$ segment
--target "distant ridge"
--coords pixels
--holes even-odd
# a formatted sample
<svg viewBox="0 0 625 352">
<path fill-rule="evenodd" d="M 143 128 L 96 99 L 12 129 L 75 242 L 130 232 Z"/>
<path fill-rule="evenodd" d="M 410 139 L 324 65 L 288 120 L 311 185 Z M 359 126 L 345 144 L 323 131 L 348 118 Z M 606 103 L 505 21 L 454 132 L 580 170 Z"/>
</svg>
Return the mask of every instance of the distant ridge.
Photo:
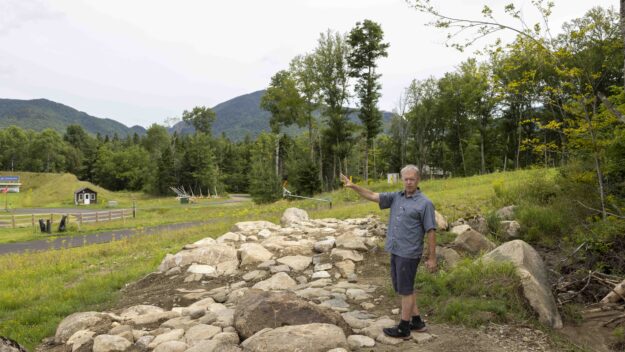
<svg viewBox="0 0 625 352">
<path fill-rule="evenodd" d="M 270 131 L 269 121 L 271 116 L 270 113 L 260 108 L 260 101 L 266 90 L 262 90 L 236 97 L 221 103 L 212 108 L 216 115 L 216 119 L 212 127 L 213 135 L 218 136 L 223 133 L 232 140 L 243 140 L 247 134 L 254 139 L 257 136 L 263 131 Z M 183 134 L 189 133 L 193 133 L 193 127 L 182 121 L 180 121 L 170 128 L 170 133 L 176 131 Z M 383 123 L 385 127 L 389 124 L 392 114 L 388 112 L 383 112 Z M 360 123 L 357 117 L 357 112 L 351 112 L 350 119 L 356 123 Z M 289 128 L 286 132 L 296 132 L 297 128 Z"/>
<path fill-rule="evenodd" d="M 24 100 L 10 99 L 0 99 L 0 128 L 4 128 L 13 125 L 26 129 L 30 129 L 38 131 L 48 128 L 53 129 L 61 133 L 65 132 L 67 126 L 74 124 L 80 125 L 89 133 L 113 136 L 115 134 L 122 137 L 136 133 L 140 135 L 145 134 L 145 129 L 140 126 L 128 127 L 117 121 L 107 118 L 99 118 L 77 110 L 71 107 L 52 101 L 45 99 Z"/>
<path fill-rule="evenodd" d="M 26 129 L 30 129 L 38 131 L 48 128 L 64 133 L 68 125 L 75 124 L 82 126 L 88 133 L 112 136 L 116 134 L 121 137 L 134 134 L 143 135 L 147 132 L 142 126 L 135 126 L 129 127 L 113 119 L 96 117 L 59 103 L 45 99 L 24 100 L 8 99 L 0 99 L 0 129 L 13 125 Z M 248 134 L 253 139 L 262 132 L 270 130 L 269 123 L 270 113 L 260 108 L 260 101 L 266 90 L 261 90 L 236 97 L 216 105 L 212 108 L 216 115 L 216 119 L 212 127 L 213 135 L 218 136 L 223 133 L 232 140 L 237 141 L 243 140 Z M 188 134 L 194 132 L 194 128 L 181 120 L 169 129 L 170 133 Z M 390 122 L 392 113 L 382 111 L 384 128 L 386 130 Z M 295 134 L 304 130 L 289 126 L 285 131 L 290 134 Z M 351 120 L 359 124 L 356 109 L 349 116 Z"/>
</svg>

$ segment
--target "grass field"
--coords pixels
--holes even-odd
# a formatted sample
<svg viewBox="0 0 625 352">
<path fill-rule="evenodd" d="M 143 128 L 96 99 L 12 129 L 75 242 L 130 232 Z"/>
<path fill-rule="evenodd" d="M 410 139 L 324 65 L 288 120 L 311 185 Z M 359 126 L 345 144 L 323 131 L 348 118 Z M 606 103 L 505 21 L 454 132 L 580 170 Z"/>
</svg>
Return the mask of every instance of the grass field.
<svg viewBox="0 0 625 352">
<path fill-rule="evenodd" d="M 360 217 L 375 213 L 385 220 L 389 212 L 379 210 L 376 204 L 360 200 L 352 191 L 339 190 L 320 196 L 333 199 L 333 209 L 313 201 L 281 201 L 267 205 L 255 205 L 251 203 L 240 203 L 218 207 L 195 207 L 173 206 L 144 213 L 134 221 L 123 225 L 146 226 L 168 221 L 188 221 L 214 218 L 215 222 L 209 225 L 199 226 L 180 231 L 147 236 L 143 235 L 127 240 L 72 249 L 0 257 L 0 335 L 15 339 L 31 350 L 43 338 L 54 334 L 54 330 L 60 320 L 73 312 L 105 309 L 115 301 L 117 292 L 126 283 L 136 280 L 147 273 L 153 271 L 166 253 L 175 252 L 183 245 L 208 236 L 215 237 L 225 232 L 237 221 L 255 219 L 278 221 L 283 210 L 292 206 L 307 209 L 313 218 L 333 217 L 337 218 Z M 545 170 L 522 171 L 464 178 L 423 182 L 421 188 L 434 202 L 437 208 L 451 221 L 458 217 L 488 212 L 499 206 L 493 199 L 495 187 L 503 187 L 545 176 Z M 389 185 L 378 181 L 367 186 L 376 191 L 387 191 L 400 189 L 401 185 Z M 102 223 L 99 228 L 115 225 Z"/>
</svg>

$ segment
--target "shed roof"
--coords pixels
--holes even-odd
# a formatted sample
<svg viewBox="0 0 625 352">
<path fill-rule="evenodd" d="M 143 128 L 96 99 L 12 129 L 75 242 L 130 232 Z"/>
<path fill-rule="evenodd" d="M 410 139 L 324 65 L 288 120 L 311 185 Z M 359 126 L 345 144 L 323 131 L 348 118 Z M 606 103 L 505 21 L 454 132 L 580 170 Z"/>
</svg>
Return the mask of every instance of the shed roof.
<svg viewBox="0 0 625 352">
<path fill-rule="evenodd" d="M 79 193 L 88 191 L 90 193 L 96 193 L 97 195 L 97 192 L 87 187 L 82 187 L 84 188 L 81 188 L 75 191 L 74 193 L 77 194 Z"/>
</svg>

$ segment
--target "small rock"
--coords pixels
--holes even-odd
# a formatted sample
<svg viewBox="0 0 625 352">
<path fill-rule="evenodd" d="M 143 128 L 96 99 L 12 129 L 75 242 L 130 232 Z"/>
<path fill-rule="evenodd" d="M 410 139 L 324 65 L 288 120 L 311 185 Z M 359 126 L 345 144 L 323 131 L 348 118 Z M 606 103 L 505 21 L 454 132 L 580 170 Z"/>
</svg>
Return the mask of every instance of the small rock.
<svg viewBox="0 0 625 352">
<path fill-rule="evenodd" d="M 376 338 L 377 341 L 383 344 L 391 345 L 395 345 L 399 344 L 403 342 L 403 339 L 390 337 L 384 334 L 385 333 L 380 333 Z"/>
<path fill-rule="evenodd" d="M 270 272 L 273 274 L 281 272 L 290 272 L 291 270 L 289 266 L 284 264 L 282 265 L 277 265 L 270 267 Z"/>
<path fill-rule="evenodd" d="M 354 273 L 349 273 L 347 276 L 347 281 L 350 283 L 356 283 L 358 280 L 358 276 Z"/>
<path fill-rule="evenodd" d="M 185 343 L 181 341 L 171 340 L 173 341 L 167 341 L 160 344 L 152 351 L 155 352 L 183 352 L 187 350 L 189 346 Z"/>
<path fill-rule="evenodd" d="M 314 270 L 315 271 L 326 271 L 332 269 L 333 265 L 330 263 L 322 263 L 324 264 L 319 264 L 315 265 Z"/>
<path fill-rule="evenodd" d="M 72 351 L 76 351 L 82 346 L 92 341 L 95 334 L 95 332 L 87 330 L 80 330 L 75 333 L 67 340 L 66 345 L 71 346 Z"/>
<path fill-rule="evenodd" d="M 113 335 L 100 335 L 95 337 L 93 347 L 93 352 L 106 352 L 123 351 L 130 347 L 132 343 L 126 339 L 122 337 Z"/>
<path fill-rule="evenodd" d="M 424 333 L 412 332 L 411 336 L 413 340 L 414 341 L 419 344 L 422 344 L 433 341 L 437 336 L 429 333 Z"/>
<path fill-rule="evenodd" d="M 314 279 L 318 279 L 329 278 L 332 276 L 326 271 L 318 271 L 313 273 L 311 278 Z"/>
<path fill-rule="evenodd" d="M 161 344 L 162 343 L 169 341 L 173 341 L 178 340 L 184 335 L 185 331 L 182 329 L 176 329 L 156 336 L 155 339 L 147 346 L 150 348 L 154 348 Z"/>
<path fill-rule="evenodd" d="M 375 346 L 375 340 L 367 336 L 363 335 L 351 335 L 347 337 L 347 342 L 350 348 L 355 349 L 366 347 L 371 347 Z"/>
</svg>

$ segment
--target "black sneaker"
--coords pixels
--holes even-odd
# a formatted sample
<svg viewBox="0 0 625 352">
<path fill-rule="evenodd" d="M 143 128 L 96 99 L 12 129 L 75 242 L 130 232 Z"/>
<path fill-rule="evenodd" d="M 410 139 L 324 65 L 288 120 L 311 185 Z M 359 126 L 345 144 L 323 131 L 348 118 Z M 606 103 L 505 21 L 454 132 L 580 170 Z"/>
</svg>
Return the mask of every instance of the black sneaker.
<svg viewBox="0 0 625 352">
<path fill-rule="evenodd" d="M 425 323 L 421 320 L 419 322 L 415 323 L 411 322 L 410 325 L 410 330 L 417 332 L 425 332 L 427 331 L 427 327 Z"/>
<path fill-rule="evenodd" d="M 405 330 L 401 329 L 398 325 L 394 327 L 388 328 L 384 328 L 383 331 L 386 336 L 393 337 L 393 338 L 410 339 L 411 337 L 411 333 L 409 329 Z"/>
</svg>

